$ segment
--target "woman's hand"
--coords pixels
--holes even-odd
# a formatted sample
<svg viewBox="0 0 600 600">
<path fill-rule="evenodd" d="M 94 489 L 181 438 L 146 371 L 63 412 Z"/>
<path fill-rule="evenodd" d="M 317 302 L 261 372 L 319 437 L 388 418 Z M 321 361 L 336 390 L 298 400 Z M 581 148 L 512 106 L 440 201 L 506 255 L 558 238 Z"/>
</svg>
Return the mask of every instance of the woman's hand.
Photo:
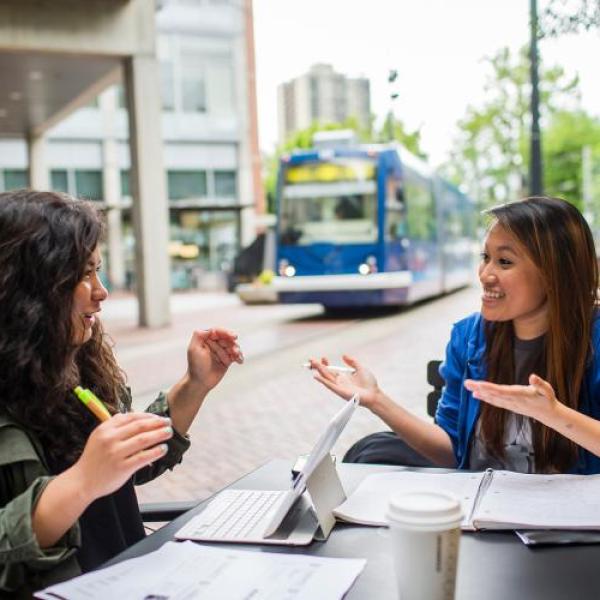
<svg viewBox="0 0 600 600">
<path fill-rule="evenodd" d="M 313 378 L 321 383 L 344 399 L 349 400 L 353 395 L 357 394 L 360 400 L 360 404 L 372 410 L 374 405 L 381 395 L 381 391 L 373 374 L 354 359 L 347 355 L 343 355 L 343 360 L 347 365 L 356 371 L 352 374 L 341 373 L 327 369 L 329 362 L 327 358 L 322 358 L 320 362 L 311 358 L 310 365 L 316 372 Z"/>
<path fill-rule="evenodd" d="M 137 471 L 163 456 L 167 450 L 166 442 L 174 433 L 169 419 L 146 413 L 128 413 L 115 415 L 97 427 L 89 437 L 81 456 L 71 469 L 73 475 L 81 481 L 80 489 L 89 495 L 90 502 L 117 490 Z"/>
<path fill-rule="evenodd" d="M 494 406 L 547 423 L 559 403 L 556 397 L 554 390 L 550 384 L 535 374 L 531 374 L 529 378 L 529 385 L 502 385 L 484 381 L 465 380 L 464 387 L 473 393 L 474 398 L 488 403 Z"/>
<path fill-rule="evenodd" d="M 237 341 L 237 335 L 227 330 L 214 328 L 214 329 L 194 332 L 190 341 L 187 352 L 188 372 L 190 383 L 203 387 L 206 393 L 215 387 L 223 377 L 232 362 L 243 363 L 243 356 Z"/>
</svg>

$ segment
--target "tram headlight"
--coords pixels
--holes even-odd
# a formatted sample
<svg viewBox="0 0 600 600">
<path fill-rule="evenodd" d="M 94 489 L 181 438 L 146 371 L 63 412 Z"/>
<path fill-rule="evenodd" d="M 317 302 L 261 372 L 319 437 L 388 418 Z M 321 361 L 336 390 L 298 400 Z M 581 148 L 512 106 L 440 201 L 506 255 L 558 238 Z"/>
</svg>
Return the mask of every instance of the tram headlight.
<svg viewBox="0 0 600 600">
<path fill-rule="evenodd" d="M 292 277 L 296 274 L 296 270 L 294 266 L 289 263 L 286 259 L 280 259 L 278 266 L 278 272 L 280 276 L 285 277 Z"/>
<path fill-rule="evenodd" d="M 376 256 L 369 255 L 364 262 L 359 265 L 358 270 L 361 275 L 367 275 L 378 272 Z"/>
</svg>

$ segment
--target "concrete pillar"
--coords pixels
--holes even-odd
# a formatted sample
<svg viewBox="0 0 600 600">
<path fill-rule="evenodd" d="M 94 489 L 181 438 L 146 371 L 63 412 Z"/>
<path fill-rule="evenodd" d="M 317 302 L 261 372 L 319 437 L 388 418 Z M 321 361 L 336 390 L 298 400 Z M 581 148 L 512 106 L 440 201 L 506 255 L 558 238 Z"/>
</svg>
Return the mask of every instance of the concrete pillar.
<svg viewBox="0 0 600 600">
<path fill-rule="evenodd" d="M 124 251 L 122 237 L 121 192 L 120 170 L 118 158 L 118 141 L 116 135 L 116 121 L 117 99 L 116 87 L 113 86 L 99 96 L 99 105 L 102 115 L 104 136 L 102 142 L 103 166 L 103 179 L 104 199 L 107 209 L 107 234 L 108 278 L 112 289 L 123 289 L 125 285 L 125 268 Z"/>
<path fill-rule="evenodd" d="M 168 245 L 168 205 L 165 173 L 162 156 L 161 111 L 157 62 L 153 55 L 138 55 L 125 60 L 125 83 L 128 107 L 131 160 L 131 171 L 132 213 L 135 238 L 136 276 L 137 293 L 139 304 L 139 322 L 140 326 L 157 327 L 170 323 L 170 309 L 169 305 L 170 287 Z"/>
<path fill-rule="evenodd" d="M 31 132 L 27 140 L 29 178 L 29 185 L 32 189 L 39 190 L 48 190 L 50 186 L 49 174 L 45 158 L 45 147 L 46 143 L 44 135 L 35 135 Z"/>
</svg>

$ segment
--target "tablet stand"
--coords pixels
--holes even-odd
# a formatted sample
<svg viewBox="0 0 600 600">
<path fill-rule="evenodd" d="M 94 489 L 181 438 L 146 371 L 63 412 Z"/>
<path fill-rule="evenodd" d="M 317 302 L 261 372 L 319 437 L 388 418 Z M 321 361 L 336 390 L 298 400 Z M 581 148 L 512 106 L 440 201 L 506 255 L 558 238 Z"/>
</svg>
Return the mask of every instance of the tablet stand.
<svg viewBox="0 0 600 600">
<path fill-rule="evenodd" d="M 340 480 L 331 455 L 327 453 L 306 481 L 306 487 L 313 505 L 319 525 L 319 527 L 314 537 L 318 540 L 326 540 L 328 537 L 335 523 L 335 518 L 333 514 L 333 509 L 340 505 L 346 499 L 346 495 Z"/>
</svg>

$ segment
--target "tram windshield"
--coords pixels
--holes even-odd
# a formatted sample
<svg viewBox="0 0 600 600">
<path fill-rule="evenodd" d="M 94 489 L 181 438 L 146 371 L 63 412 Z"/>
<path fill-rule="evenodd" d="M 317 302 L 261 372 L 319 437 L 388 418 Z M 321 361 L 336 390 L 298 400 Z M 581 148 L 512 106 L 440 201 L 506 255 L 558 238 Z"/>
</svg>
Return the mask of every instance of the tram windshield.
<svg viewBox="0 0 600 600">
<path fill-rule="evenodd" d="M 279 226 L 280 244 L 305 245 L 316 243 L 346 244 L 375 242 L 378 236 L 377 221 L 377 202 L 374 161 L 355 160 L 340 160 L 291 166 L 286 169 L 279 214 L 280 218 Z"/>
</svg>

